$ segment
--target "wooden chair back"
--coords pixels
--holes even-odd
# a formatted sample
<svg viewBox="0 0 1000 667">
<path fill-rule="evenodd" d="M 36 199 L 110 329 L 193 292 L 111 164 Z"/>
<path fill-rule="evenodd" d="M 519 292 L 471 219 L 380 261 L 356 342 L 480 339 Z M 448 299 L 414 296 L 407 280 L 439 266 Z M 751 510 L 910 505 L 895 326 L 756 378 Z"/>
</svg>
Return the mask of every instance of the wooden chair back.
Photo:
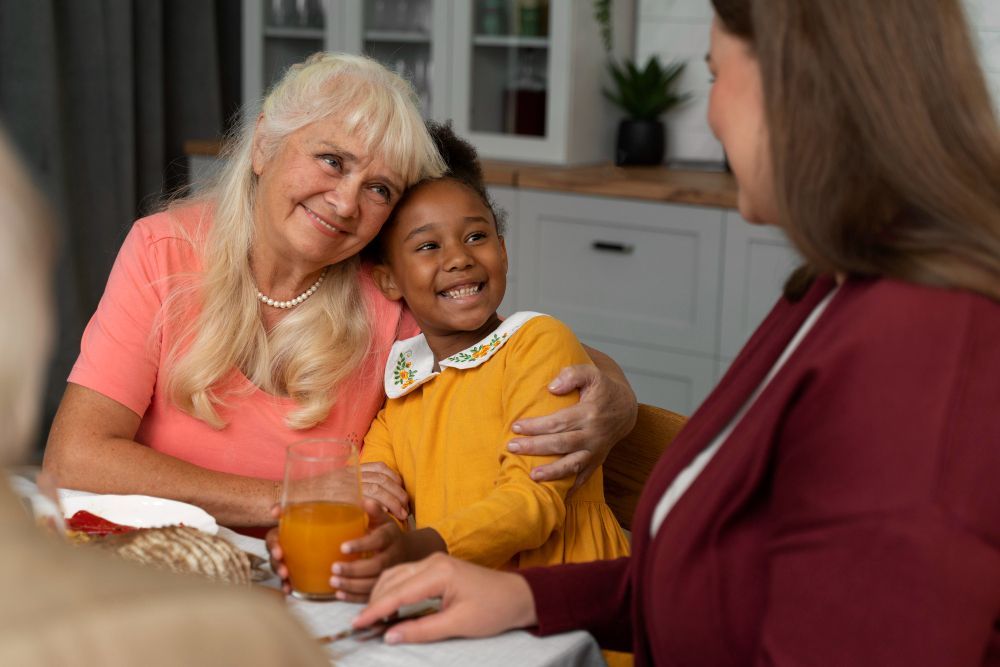
<svg viewBox="0 0 1000 667">
<path fill-rule="evenodd" d="M 653 468 L 664 451 L 686 422 L 687 418 L 671 411 L 654 406 L 639 403 L 636 424 L 632 431 L 612 449 L 603 465 L 603 481 L 605 498 L 622 527 L 629 531 L 642 489 Z"/>
</svg>

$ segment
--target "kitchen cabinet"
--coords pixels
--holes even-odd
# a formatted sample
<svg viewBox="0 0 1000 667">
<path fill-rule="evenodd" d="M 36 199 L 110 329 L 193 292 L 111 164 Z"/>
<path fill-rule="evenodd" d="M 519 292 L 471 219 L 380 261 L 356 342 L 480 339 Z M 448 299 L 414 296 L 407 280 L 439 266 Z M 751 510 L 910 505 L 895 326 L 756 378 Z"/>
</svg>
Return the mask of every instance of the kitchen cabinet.
<svg viewBox="0 0 1000 667">
<path fill-rule="evenodd" d="M 735 357 L 746 341 L 773 306 L 788 276 L 802 261 L 782 231 L 774 226 L 747 223 L 736 211 L 726 213 L 726 238 L 722 292 L 720 356 L 730 360 Z"/>
<path fill-rule="evenodd" d="M 581 342 L 610 356 L 621 367 L 640 402 L 663 407 L 684 415 L 691 415 L 710 392 L 715 383 L 715 360 L 701 355 L 669 351 L 665 349 L 615 343 L 602 339 L 580 336 Z"/>
<path fill-rule="evenodd" d="M 304 60 L 309 54 L 323 50 L 336 50 L 337 45 L 343 43 L 343 4 L 334 0 L 245 0 L 243 4 L 243 71 L 242 82 L 244 113 L 248 116 L 256 115 L 263 97 L 267 90 L 291 64 Z"/>
<path fill-rule="evenodd" d="M 593 2 L 575 0 L 521 1 L 487 0 L 456 0 L 453 5 L 452 38 L 453 63 L 451 103 L 447 111 L 458 134 L 474 143 L 484 157 L 559 164 L 576 164 L 603 160 L 612 154 L 612 127 L 618 115 L 601 94 L 607 59 L 593 15 Z M 633 4 L 628 0 L 612 2 L 615 25 L 631 25 Z M 534 7 L 542 16 L 528 28 L 523 20 L 525 7 Z M 631 44 L 620 38 L 615 42 L 619 53 L 631 53 Z M 500 20 L 492 20 L 491 10 L 499 12 Z"/>
<path fill-rule="evenodd" d="M 456 132 L 474 143 L 483 158 L 513 159 L 556 164 L 572 164 L 602 160 L 612 154 L 612 136 L 617 114 L 601 94 L 606 57 L 590 2 L 575 0 L 246 0 L 244 7 L 244 105 L 248 114 L 255 113 L 266 90 L 292 64 L 321 49 L 367 54 L 412 81 L 426 118 L 453 120 Z M 633 19 L 633 0 L 613 2 L 614 25 L 629 26 Z M 623 29 L 615 41 L 617 54 L 631 53 L 631 44 Z"/>
<path fill-rule="evenodd" d="M 536 305 L 538 309 L 571 323 L 579 333 L 613 341 L 671 348 L 713 356 L 718 338 L 717 301 L 721 255 L 723 211 L 713 208 L 639 202 L 633 200 L 550 193 L 522 189 L 519 198 L 519 301 Z"/>
<path fill-rule="evenodd" d="M 622 367 L 641 401 L 686 414 L 693 412 L 780 294 L 783 280 L 797 263 L 797 257 L 779 229 L 746 224 L 736 212 L 720 208 L 637 201 L 633 199 L 550 192 L 518 188 L 517 195 L 517 308 L 548 313 L 567 323 L 585 343 L 612 356 Z"/>
</svg>

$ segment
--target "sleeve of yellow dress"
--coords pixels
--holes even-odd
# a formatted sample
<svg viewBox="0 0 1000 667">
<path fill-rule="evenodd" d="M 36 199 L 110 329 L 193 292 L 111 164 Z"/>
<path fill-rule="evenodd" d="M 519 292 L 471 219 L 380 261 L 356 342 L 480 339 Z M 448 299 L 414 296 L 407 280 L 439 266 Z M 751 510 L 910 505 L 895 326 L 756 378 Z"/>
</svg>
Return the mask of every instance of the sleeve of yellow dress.
<svg viewBox="0 0 1000 667">
<path fill-rule="evenodd" d="M 387 407 L 383 407 L 378 413 L 365 437 L 364 444 L 359 458 L 360 464 L 381 462 L 398 474 L 402 475 L 396 460 L 395 451 L 393 447 Z M 399 520 L 396 516 L 389 514 L 390 518 L 403 530 L 407 530 L 407 522 Z"/>
<path fill-rule="evenodd" d="M 505 420 L 502 437 L 495 443 L 501 470 L 492 492 L 481 500 L 428 526 L 439 532 L 452 556 L 490 567 L 501 567 L 519 552 L 536 548 L 545 543 L 553 532 L 564 524 L 566 510 L 564 500 L 575 479 L 571 477 L 553 482 L 537 483 L 528 476 L 532 468 L 552 461 L 558 457 L 521 456 L 508 452 L 505 445 L 517 435 L 509 427 L 520 418 L 547 415 L 578 402 L 578 395 L 554 396 L 546 388 L 564 366 L 592 363 L 570 329 L 551 317 L 537 317 L 525 323 L 510 339 L 505 361 L 503 396 Z M 497 358 L 486 363 L 502 363 Z"/>
<path fill-rule="evenodd" d="M 381 462 L 397 473 L 400 473 L 392 444 L 391 431 L 388 424 L 387 415 L 387 410 L 384 406 L 377 415 L 365 437 L 360 457 L 360 463 L 370 463 Z"/>
</svg>

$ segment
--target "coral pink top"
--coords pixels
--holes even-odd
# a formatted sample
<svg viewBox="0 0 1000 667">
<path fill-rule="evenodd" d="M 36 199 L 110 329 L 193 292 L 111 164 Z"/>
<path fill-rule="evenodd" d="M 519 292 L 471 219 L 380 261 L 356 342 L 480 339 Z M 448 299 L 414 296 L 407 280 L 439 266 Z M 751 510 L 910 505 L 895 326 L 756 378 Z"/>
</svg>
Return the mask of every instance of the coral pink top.
<svg viewBox="0 0 1000 667">
<path fill-rule="evenodd" d="M 417 325 L 399 303 L 385 299 L 374 284 L 368 266 L 358 274 L 362 291 L 372 316 L 374 334 L 370 356 L 345 382 L 327 420 L 308 430 L 293 430 L 285 425 L 285 417 L 296 405 L 292 399 L 269 395 L 254 386 L 237 368 L 216 388 L 227 404 L 218 411 L 227 424 L 221 431 L 177 409 L 165 394 L 167 358 L 186 322 L 166 321 L 162 327 L 156 326 L 163 303 L 174 288 L 189 284 L 200 275 L 201 263 L 195 244 L 202 238 L 202 217 L 209 213 L 204 206 L 192 205 L 138 219 L 120 250 L 101 301 L 83 336 L 80 354 L 68 380 L 98 392 L 126 406 L 142 418 L 135 440 L 161 452 L 215 471 L 276 480 L 282 477 L 285 445 L 305 437 L 346 437 L 360 443 L 383 402 L 382 375 L 391 345 L 397 339 L 417 335 Z"/>
</svg>

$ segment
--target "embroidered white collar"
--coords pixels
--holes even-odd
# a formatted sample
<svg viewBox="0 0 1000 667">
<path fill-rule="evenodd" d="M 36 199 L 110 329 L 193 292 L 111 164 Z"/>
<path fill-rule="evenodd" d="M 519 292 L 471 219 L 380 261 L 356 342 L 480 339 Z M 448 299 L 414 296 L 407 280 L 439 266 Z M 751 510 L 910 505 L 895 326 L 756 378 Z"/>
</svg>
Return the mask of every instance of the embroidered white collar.
<svg viewBox="0 0 1000 667">
<path fill-rule="evenodd" d="M 396 342 L 391 349 L 384 373 L 384 386 L 388 398 L 397 398 L 406 394 L 440 374 L 440 371 L 435 371 L 434 356 L 422 333 L 414 337 Z M 527 321 L 545 314 L 523 310 L 502 321 L 499 327 L 484 339 L 461 351 L 438 362 L 438 366 L 459 369 L 475 368 L 491 358 L 513 335 Z"/>
</svg>

